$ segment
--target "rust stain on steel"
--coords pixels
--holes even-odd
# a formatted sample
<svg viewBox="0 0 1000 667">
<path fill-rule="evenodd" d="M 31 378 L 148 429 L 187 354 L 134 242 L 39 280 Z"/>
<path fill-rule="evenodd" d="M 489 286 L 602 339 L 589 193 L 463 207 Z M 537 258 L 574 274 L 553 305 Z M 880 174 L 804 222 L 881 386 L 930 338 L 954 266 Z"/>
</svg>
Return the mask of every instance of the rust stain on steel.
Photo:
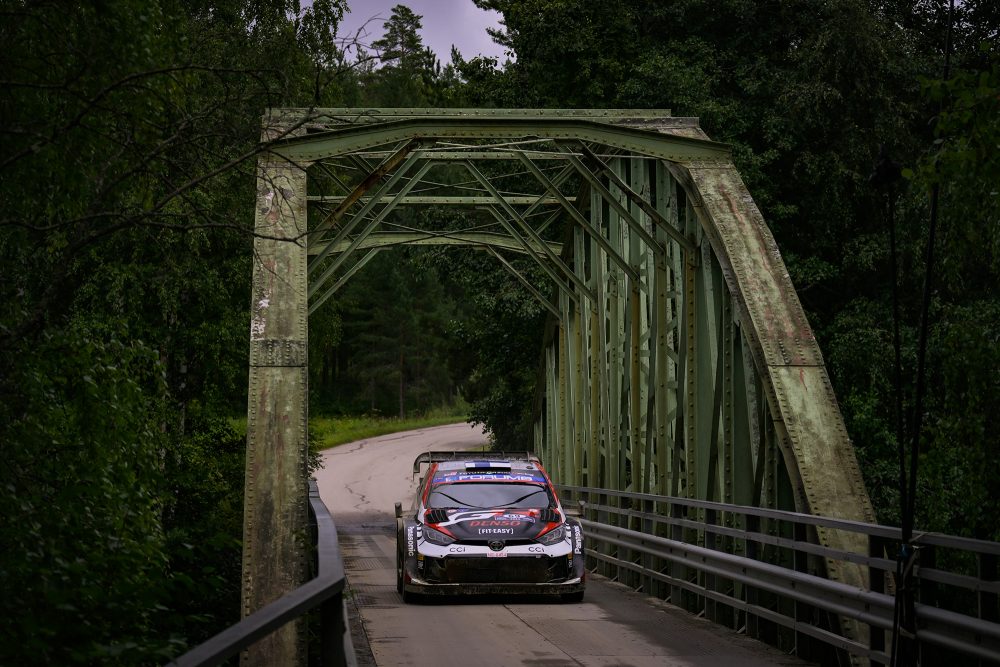
<svg viewBox="0 0 1000 667">
<path fill-rule="evenodd" d="M 724 243 L 733 262 L 732 267 L 737 290 L 751 306 L 748 311 L 762 344 L 767 364 L 822 365 L 824 360 L 803 312 L 774 239 L 745 188 L 735 168 L 728 166 L 716 169 L 693 169 L 689 172 L 704 200 L 704 209 L 715 224 L 718 238 Z"/>
<path fill-rule="evenodd" d="M 414 140 L 409 142 L 374 170 L 338 205 L 336 209 L 332 212 L 317 225 L 314 231 L 319 232 L 334 225 L 341 219 L 348 209 L 352 206 L 383 177 L 402 163 L 406 156 L 421 144 L 421 141 Z"/>
</svg>

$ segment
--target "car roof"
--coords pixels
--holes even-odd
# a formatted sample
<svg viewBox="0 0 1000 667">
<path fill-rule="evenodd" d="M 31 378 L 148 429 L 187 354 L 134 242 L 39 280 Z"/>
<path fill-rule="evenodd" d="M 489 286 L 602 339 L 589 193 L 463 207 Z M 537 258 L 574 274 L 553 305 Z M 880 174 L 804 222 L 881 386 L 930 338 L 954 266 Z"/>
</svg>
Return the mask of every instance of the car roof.
<svg viewBox="0 0 1000 667">
<path fill-rule="evenodd" d="M 444 461 L 437 464 L 437 471 L 460 471 L 475 470 L 485 472 L 492 470 L 527 470 L 534 471 L 541 469 L 535 462 L 526 460 L 512 460 L 500 461 L 496 460 L 484 461 L 473 459 L 465 459 L 467 460 Z"/>
<path fill-rule="evenodd" d="M 469 460 L 438 462 L 432 471 L 427 483 L 434 486 L 457 483 L 516 483 L 549 486 L 550 482 L 539 464 L 533 461 L 524 460 L 504 461 L 499 460 L 479 461 Z"/>
</svg>

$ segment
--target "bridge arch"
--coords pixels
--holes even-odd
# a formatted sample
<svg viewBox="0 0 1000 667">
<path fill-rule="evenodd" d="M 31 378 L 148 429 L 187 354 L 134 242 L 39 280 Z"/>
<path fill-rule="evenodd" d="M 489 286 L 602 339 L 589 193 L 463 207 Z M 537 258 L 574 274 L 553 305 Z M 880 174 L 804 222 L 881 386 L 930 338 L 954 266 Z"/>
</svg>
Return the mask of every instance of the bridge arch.
<svg viewBox="0 0 1000 667">
<path fill-rule="evenodd" d="M 871 522 L 874 515 L 820 353 L 772 236 L 734 166 L 728 147 L 708 139 L 694 120 L 655 110 L 283 109 L 267 113 L 258 173 L 244 543 L 244 613 L 263 606 L 302 580 L 305 566 L 306 437 L 307 319 L 382 249 L 398 245 L 467 245 L 484 251 L 517 277 L 550 313 L 536 405 L 535 446 L 557 482 L 787 509 Z M 468 208 L 470 225 L 463 229 L 417 229 L 393 225 L 391 215 L 402 208 L 431 205 Z M 292 627 L 259 648 L 263 665 L 272 650 L 301 651 L 301 632 Z M 550 280 L 548 285 L 534 285 L 506 258 L 512 251 L 531 258 Z M 828 576 L 864 588 L 865 572 L 829 565 Z M 821 530 L 816 539 L 827 546 L 864 551 L 839 532 Z M 569 230 L 559 242 L 548 237 L 557 219 Z"/>
</svg>

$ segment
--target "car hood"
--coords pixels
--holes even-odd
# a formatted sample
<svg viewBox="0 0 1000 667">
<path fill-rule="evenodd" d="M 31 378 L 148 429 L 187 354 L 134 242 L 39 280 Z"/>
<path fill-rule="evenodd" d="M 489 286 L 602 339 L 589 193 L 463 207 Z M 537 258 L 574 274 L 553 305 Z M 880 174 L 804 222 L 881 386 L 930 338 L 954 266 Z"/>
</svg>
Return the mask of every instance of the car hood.
<svg viewBox="0 0 1000 667">
<path fill-rule="evenodd" d="M 542 512 L 538 510 L 521 510 L 500 509 L 496 510 L 430 510 L 425 513 L 425 522 L 434 528 L 450 534 L 459 541 L 533 539 L 559 521 L 559 517 L 551 511 Z M 556 519 L 556 522 L 549 522 L 542 519 Z"/>
</svg>

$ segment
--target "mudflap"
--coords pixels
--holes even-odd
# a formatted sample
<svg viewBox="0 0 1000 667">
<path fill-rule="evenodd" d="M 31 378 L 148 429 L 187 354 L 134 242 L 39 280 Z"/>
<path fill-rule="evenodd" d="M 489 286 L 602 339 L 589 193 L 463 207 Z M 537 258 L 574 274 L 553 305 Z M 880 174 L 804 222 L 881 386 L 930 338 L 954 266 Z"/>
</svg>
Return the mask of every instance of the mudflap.
<svg viewBox="0 0 1000 667">
<path fill-rule="evenodd" d="M 406 586 L 413 576 L 418 576 L 417 540 L 416 533 L 416 522 L 401 519 L 397 519 L 397 545 L 396 568 L 397 581 L 396 585 L 397 591 L 402 597 L 404 602 L 414 601 L 416 594 L 406 590 Z"/>
<path fill-rule="evenodd" d="M 587 573 L 585 559 L 584 535 L 581 524 L 574 518 L 568 516 L 566 524 L 571 534 L 572 550 L 572 564 L 570 568 L 572 577 L 579 578 L 581 582 L 585 582 Z"/>
</svg>

